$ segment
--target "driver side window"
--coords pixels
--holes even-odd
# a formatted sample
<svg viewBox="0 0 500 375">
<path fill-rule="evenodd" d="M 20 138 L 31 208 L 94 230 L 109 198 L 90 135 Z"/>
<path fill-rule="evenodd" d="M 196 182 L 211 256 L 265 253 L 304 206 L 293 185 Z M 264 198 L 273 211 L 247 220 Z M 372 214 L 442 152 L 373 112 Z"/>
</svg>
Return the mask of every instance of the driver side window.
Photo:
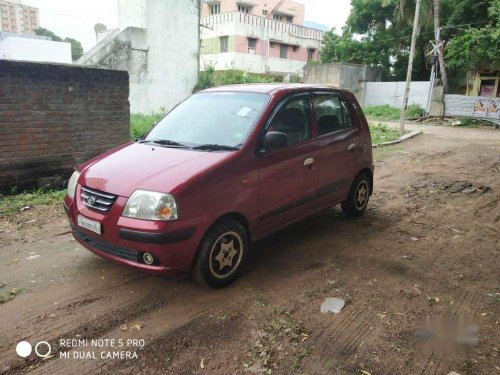
<svg viewBox="0 0 500 375">
<path fill-rule="evenodd" d="M 308 96 L 300 96 L 302 97 L 293 98 L 286 102 L 274 116 L 268 129 L 268 131 L 276 131 L 286 133 L 288 140 L 288 146 L 293 145 L 311 138 L 310 121 L 310 112 Z"/>
</svg>

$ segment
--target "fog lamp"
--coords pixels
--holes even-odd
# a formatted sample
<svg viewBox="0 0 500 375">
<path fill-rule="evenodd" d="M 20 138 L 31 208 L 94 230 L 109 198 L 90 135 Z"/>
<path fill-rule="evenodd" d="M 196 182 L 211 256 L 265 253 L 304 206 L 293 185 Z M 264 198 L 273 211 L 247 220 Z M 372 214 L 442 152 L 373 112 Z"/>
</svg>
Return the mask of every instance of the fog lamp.
<svg viewBox="0 0 500 375">
<path fill-rule="evenodd" d="M 145 252 L 142 257 L 145 264 L 149 265 L 153 265 L 155 260 L 154 256 L 152 254 Z"/>
</svg>

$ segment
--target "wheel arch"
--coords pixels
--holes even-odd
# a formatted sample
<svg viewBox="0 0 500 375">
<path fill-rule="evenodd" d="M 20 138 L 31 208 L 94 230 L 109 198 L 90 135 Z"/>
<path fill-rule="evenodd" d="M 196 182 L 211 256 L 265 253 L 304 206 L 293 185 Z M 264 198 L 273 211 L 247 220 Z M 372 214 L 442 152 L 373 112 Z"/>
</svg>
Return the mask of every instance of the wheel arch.
<svg viewBox="0 0 500 375">
<path fill-rule="evenodd" d="M 192 261 L 192 266 L 196 258 L 207 235 L 212 228 L 219 223 L 225 220 L 232 220 L 236 221 L 242 225 L 247 233 L 247 237 L 249 242 L 251 241 L 251 232 L 249 222 L 246 216 L 239 212 L 228 212 L 219 216 L 206 230 L 201 239 L 199 243 Z"/>
<path fill-rule="evenodd" d="M 249 241 L 251 237 L 251 235 L 250 226 L 247 217 L 243 214 L 239 212 L 228 212 L 218 217 L 210 227 L 207 231 L 207 232 L 216 224 L 222 221 L 227 220 L 234 220 L 238 222 L 245 228 L 245 229 L 247 233 Z"/>
<path fill-rule="evenodd" d="M 360 175 L 364 173 L 368 175 L 370 184 L 370 196 L 372 195 L 373 191 L 373 172 L 370 168 L 366 167 L 367 168 L 364 168 L 358 173 L 353 181 L 355 181 L 358 177 Z"/>
</svg>

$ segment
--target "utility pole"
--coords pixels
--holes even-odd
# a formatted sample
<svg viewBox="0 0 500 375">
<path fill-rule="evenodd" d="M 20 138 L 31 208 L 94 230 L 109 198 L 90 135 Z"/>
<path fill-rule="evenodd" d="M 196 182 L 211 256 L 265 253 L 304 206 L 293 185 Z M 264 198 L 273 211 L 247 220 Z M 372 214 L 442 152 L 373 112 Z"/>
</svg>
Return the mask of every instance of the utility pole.
<svg viewBox="0 0 500 375">
<path fill-rule="evenodd" d="M 435 42 L 431 41 L 431 46 L 432 44 L 433 50 L 427 55 L 431 56 L 432 70 L 431 68 L 430 84 L 428 101 L 426 111 L 426 113 L 429 117 L 435 81 L 437 76 L 439 61 L 439 55 L 442 51 L 443 42 L 440 41 L 440 28 L 438 28 L 435 34 Z"/>
<path fill-rule="evenodd" d="M 413 27 L 412 39 L 410 51 L 409 61 L 407 74 L 406 87 L 403 100 L 403 105 L 401 110 L 400 121 L 400 134 L 403 135 L 405 130 L 405 121 L 409 97 L 411 80 L 412 76 L 413 62 L 415 53 L 417 36 L 418 36 L 419 26 L 419 16 L 421 4 L 421 0 L 417 0 L 416 5 L 415 15 Z"/>
</svg>

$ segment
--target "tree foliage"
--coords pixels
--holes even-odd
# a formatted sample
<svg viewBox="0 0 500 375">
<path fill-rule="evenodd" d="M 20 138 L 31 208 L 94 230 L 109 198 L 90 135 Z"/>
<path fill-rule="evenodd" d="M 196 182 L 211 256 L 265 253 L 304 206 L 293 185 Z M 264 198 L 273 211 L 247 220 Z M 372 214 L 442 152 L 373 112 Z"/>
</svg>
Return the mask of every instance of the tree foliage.
<svg viewBox="0 0 500 375">
<path fill-rule="evenodd" d="M 448 45 L 447 52 L 447 56 L 450 68 L 458 75 L 465 73 L 467 70 L 475 66 L 482 65 L 500 66 L 500 0 L 492 0 L 488 10 L 488 20 L 486 24 L 478 24 L 479 27 L 472 27 L 468 28 L 453 38 Z"/>
<path fill-rule="evenodd" d="M 61 42 L 66 42 L 71 44 L 72 61 L 75 61 L 81 57 L 84 53 L 83 48 L 80 42 L 72 38 L 67 37 L 63 39 L 51 31 L 47 29 L 41 27 L 35 30 L 35 34 L 41 36 L 46 36 L 51 38 L 51 40 Z"/>
<path fill-rule="evenodd" d="M 416 0 L 351 0 L 352 9 L 346 24 L 340 34 L 334 29 L 324 34 L 324 46 L 321 52 L 322 62 L 340 62 L 362 64 L 381 68 L 385 80 L 405 80 L 411 37 L 411 31 Z M 500 26 L 498 19 L 500 12 L 500 0 L 441 0 L 441 38 L 447 42 L 446 55 L 446 64 L 450 71 L 450 78 L 456 87 L 464 77 L 464 71 L 478 64 L 489 64 L 498 60 L 500 44 L 499 38 Z M 429 51 L 430 41 L 434 39 L 433 18 L 433 0 L 422 0 L 422 15 L 413 72 L 413 80 L 428 80 L 430 75 Z"/>
</svg>

